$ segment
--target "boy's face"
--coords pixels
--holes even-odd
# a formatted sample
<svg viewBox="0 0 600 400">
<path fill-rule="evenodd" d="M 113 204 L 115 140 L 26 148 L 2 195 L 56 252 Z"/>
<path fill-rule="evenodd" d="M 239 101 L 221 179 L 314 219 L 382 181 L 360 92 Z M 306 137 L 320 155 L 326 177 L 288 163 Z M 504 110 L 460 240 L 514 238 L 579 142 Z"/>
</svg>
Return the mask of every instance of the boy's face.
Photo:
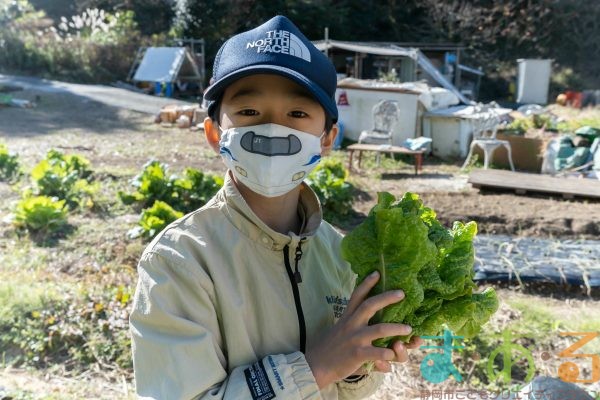
<svg viewBox="0 0 600 400">
<path fill-rule="evenodd" d="M 274 123 L 315 135 L 320 136 L 325 129 L 326 118 L 324 108 L 305 89 L 291 80 L 278 75 L 270 74 L 258 74 L 241 78 L 230 85 L 224 91 L 220 106 L 220 124 L 222 129 L 270 123 Z"/>
</svg>

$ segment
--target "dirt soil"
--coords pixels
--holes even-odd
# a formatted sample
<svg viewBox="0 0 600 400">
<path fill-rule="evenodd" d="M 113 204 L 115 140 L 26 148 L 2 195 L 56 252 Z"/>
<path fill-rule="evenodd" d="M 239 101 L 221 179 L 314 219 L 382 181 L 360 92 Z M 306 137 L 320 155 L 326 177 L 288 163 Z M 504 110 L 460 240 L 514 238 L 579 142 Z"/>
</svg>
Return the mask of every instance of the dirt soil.
<svg viewBox="0 0 600 400">
<path fill-rule="evenodd" d="M 146 161 L 155 158 L 167 163 L 177 172 L 188 166 L 219 174 L 225 171 L 220 159 L 204 143 L 203 132 L 168 128 L 152 123 L 152 116 L 102 104 L 65 93 L 46 93 L 33 90 L 16 92 L 17 97 L 36 101 L 38 105 L 35 109 L 0 108 L 0 139 L 13 151 L 19 153 L 26 168 L 30 168 L 43 157 L 48 148 L 56 147 L 65 152 L 82 154 L 90 160 L 95 170 L 118 177 L 134 176 Z M 370 166 L 366 156 L 362 169 L 351 174 L 350 179 L 357 188 L 355 207 L 357 213 L 342 224 L 341 229 L 346 230 L 360 222 L 376 202 L 377 191 L 387 191 L 399 195 L 406 191 L 412 191 L 421 195 L 426 205 L 437 211 L 439 218 L 447 224 L 457 220 L 476 220 L 481 233 L 594 239 L 600 237 L 600 202 L 585 199 L 567 200 L 540 195 L 535 197 L 505 193 L 483 193 L 469 186 L 466 174 L 462 174 L 457 165 L 442 164 L 434 159 L 426 160 L 422 174 L 416 179 L 409 164 L 393 163 L 392 168 Z M 334 156 L 346 161 L 346 155 L 336 151 Z M 3 185 L 2 193 L 9 189 Z"/>
<path fill-rule="evenodd" d="M 447 226 L 451 226 L 454 221 L 477 221 L 479 233 L 543 237 L 557 237 L 575 239 L 600 239 L 600 201 L 585 199 L 567 200 L 560 198 L 542 195 L 528 196 L 507 192 L 481 191 L 473 188 L 467 182 L 468 176 L 460 173 L 457 166 L 426 165 L 422 175 L 416 179 L 409 171 L 399 174 L 394 174 L 394 179 L 373 180 L 365 173 L 353 173 L 351 179 L 358 187 L 369 188 L 368 192 L 359 191 L 354 208 L 359 214 L 341 228 L 348 229 L 361 221 L 375 203 L 377 191 L 388 191 L 398 196 L 407 191 L 418 193 L 426 205 L 435 210 L 440 220 Z M 446 170 L 443 174 L 440 169 Z"/>
</svg>

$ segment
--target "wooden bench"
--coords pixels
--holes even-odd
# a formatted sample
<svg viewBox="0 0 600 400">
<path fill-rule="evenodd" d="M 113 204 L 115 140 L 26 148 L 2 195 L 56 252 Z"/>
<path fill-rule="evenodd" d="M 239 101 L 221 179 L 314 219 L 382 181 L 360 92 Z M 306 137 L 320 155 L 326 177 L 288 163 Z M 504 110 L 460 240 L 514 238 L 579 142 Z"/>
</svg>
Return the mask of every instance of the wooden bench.
<svg viewBox="0 0 600 400">
<path fill-rule="evenodd" d="M 361 144 L 360 143 L 349 145 L 346 149 L 349 153 L 348 171 L 352 171 L 352 167 L 353 155 L 355 151 L 358 151 L 358 167 L 360 168 L 361 161 L 363 151 L 368 151 L 372 152 L 396 154 L 407 154 L 413 156 L 415 160 L 414 167 L 416 176 L 422 169 L 422 162 L 425 151 L 424 149 L 415 151 L 399 146 L 394 146 L 374 144 Z"/>
</svg>

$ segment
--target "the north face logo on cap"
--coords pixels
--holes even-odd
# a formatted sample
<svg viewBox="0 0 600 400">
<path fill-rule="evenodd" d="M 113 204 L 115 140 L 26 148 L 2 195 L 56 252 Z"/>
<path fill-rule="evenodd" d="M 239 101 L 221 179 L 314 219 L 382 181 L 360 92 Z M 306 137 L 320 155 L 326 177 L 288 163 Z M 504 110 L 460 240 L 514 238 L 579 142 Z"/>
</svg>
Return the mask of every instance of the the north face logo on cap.
<svg viewBox="0 0 600 400">
<path fill-rule="evenodd" d="M 301 58 L 308 62 L 311 62 L 311 55 L 308 48 L 296 35 L 284 30 L 274 30 L 266 32 L 266 37 L 247 43 L 246 47 L 247 49 L 256 48 L 257 53 L 278 53 L 287 54 Z"/>
</svg>

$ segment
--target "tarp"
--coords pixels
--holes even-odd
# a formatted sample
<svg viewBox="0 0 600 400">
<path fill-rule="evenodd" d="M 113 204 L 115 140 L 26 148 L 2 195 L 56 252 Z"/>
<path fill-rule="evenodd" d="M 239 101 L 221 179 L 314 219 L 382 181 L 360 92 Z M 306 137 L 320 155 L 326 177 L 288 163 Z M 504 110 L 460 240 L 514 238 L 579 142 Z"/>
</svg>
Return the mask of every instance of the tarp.
<svg viewBox="0 0 600 400">
<path fill-rule="evenodd" d="M 452 107 L 430 111 L 423 115 L 430 117 L 443 117 L 450 118 L 473 119 L 486 118 L 490 117 L 489 112 L 480 112 L 476 110 L 475 106 L 471 105 L 458 105 Z M 494 108 L 494 113 L 500 116 L 510 114 L 513 110 L 506 108 L 496 107 L 498 108 Z"/>
<path fill-rule="evenodd" d="M 139 82 L 174 82 L 176 79 L 184 63 L 189 63 L 195 76 L 200 77 L 197 67 L 191 58 L 185 47 L 149 47 L 146 51 L 142 60 L 134 75 L 133 80 Z"/>
<path fill-rule="evenodd" d="M 477 235 L 474 244 L 476 252 L 475 273 L 474 281 L 501 281 L 513 283 L 524 282 L 542 282 L 559 284 L 580 285 L 591 288 L 600 287 L 600 241 L 594 240 L 571 240 L 547 239 L 524 237 L 513 237 L 498 235 Z"/>
</svg>

